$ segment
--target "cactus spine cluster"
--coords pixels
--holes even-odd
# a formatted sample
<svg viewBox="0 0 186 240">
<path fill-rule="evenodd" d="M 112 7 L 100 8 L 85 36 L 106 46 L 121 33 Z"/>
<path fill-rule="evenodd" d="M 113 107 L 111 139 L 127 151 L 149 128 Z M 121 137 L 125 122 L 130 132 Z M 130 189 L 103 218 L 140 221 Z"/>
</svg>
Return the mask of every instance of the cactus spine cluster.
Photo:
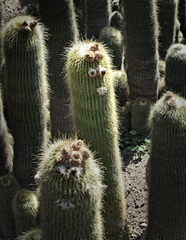
<svg viewBox="0 0 186 240">
<path fill-rule="evenodd" d="M 102 209 L 102 197 L 104 188 L 102 184 L 102 172 L 93 155 L 82 140 L 74 139 L 69 139 L 67 140 L 58 140 L 49 146 L 48 150 L 41 157 L 41 162 L 38 169 L 39 181 L 38 193 L 40 201 L 40 205 L 42 218 L 41 223 L 41 228 L 43 232 L 43 239 L 47 240 L 56 239 L 72 240 L 73 239 L 86 239 L 103 240 L 103 226 L 101 213 Z"/>
<path fill-rule="evenodd" d="M 41 229 L 35 229 L 31 230 L 25 233 L 17 238 L 19 240 L 42 240 L 42 233 Z"/>
<path fill-rule="evenodd" d="M 4 29 L 2 35 L 2 47 L 5 75 L 5 93 L 8 111 L 8 118 L 10 122 L 10 128 L 14 141 L 14 150 L 13 169 L 15 178 L 18 180 L 23 187 L 27 187 L 31 184 L 34 184 L 33 172 L 35 168 L 36 164 L 33 159 L 38 154 L 38 150 L 45 147 L 46 141 L 46 132 L 48 116 L 47 108 L 48 96 L 48 87 L 46 75 L 46 60 L 45 37 L 43 25 L 30 16 L 18 16 L 9 21 L 9 22 Z"/>
<path fill-rule="evenodd" d="M 154 103 L 157 99 L 157 87 L 159 79 L 158 64 L 159 57 L 158 52 L 158 26 L 156 10 L 156 0 L 132 0 L 130 1 L 126 0 L 122 0 L 123 10 L 123 15 L 124 21 L 123 25 L 124 33 L 125 60 L 126 64 L 126 71 L 130 90 L 129 97 L 132 101 L 139 97 L 146 97 Z"/>
<path fill-rule="evenodd" d="M 73 0 L 63 0 L 65 1 L 57 0 L 39 0 L 39 10 L 42 22 L 49 28 L 49 33 L 52 37 L 49 37 L 48 45 L 50 56 L 48 67 L 49 71 L 49 78 L 51 90 L 50 99 L 50 105 L 51 127 L 51 134 L 52 138 L 57 138 L 62 136 L 67 135 L 71 132 L 71 119 L 69 116 L 69 95 L 66 84 L 65 76 L 62 72 L 62 67 L 64 64 L 64 59 L 62 56 L 65 48 L 72 42 L 77 40 L 78 36 L 78 29 L 75 17 L 74 7 L 73 4 Z"/>
<path fill-rule="evenodd" d="M 154 239 L 175 240 L 184 240 L 186 235 L 186 224 L 185 220 L 186 212 L 185 206 L 186 200 L 186 177 L 185 173 L 186 157 L 186 100 L 183 98 L 171 92 L 166 92 L 156 103 L 150 112 L 149 123 L 151 130 L 151 149 L 149 161 L 149 168 L 147 173 L 149 189 L 149 199 L 148 203 L 149 207 L 148 212 L 148 224 L 146 240 Z"/>
<path fill-rule="evenodd" d="M 100 43 L 89 41 L 85 41 L 72 45 L 67 54 L 67 78 L 69 86 L 71 99 L 71 111 L 75 129 L 79 136 L 91 145 L 91 149 L 97 153 L 96 155 L 105 168 L 105 173 L 104 182 L 107 186 L 104 208 L 105 208 L 105 222 L 107 237 L 110 239 L 119 239 L 122 237 L 124 229 L 126 213 L 125 204 L 124 183 L 122 173 L 121 157 L 120 154 L 118 140 L 118 118 L 116 110 L 116 103 L 112 75 L 112 70 L 111 59 L 104 46 Z"/>
<path fill-rule="evenodd" d="M 11 238 L 15 238 L 16 236 L 15 223 L 12 206 L 12 201 L 16 193 L 20 190 L 20 186 L 16 179 L 14 177 L 7 175 L 6 175 L 0 178 L 0 224 L 2 232 L 4 236 L 5 240 L 7 240 Z"/>
<path fill-rule="evenodd" d="M 13 215 L 14 215 L 16 230 L 17 235 L 20 235 L 25 232 L 36 227 L 36 220 L 38 212 L 38 204 L 39 204 L 36 196 L 33 192 L 26 189 L 20 189 L 15 195 L 12 202 Z"/>
<path fill-rule="evenodd" d="M 182 97 L 186 97 L 186 46 L 183 44 L 172 44 L 168 50 L 167 53 L 165 60 L 165 89 L 171 91 L 172 91 L 182 96 Z"/>
</svg>

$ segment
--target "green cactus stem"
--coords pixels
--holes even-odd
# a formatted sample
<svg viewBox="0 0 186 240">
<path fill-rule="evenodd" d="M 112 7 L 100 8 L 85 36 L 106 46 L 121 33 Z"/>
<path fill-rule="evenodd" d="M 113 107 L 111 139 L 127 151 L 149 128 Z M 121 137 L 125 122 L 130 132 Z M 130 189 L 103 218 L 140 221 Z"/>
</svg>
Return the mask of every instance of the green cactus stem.
<svg viewBox="0 0 186 240">
<path fill-rule="evenodd" d="M 158 49 L 158 26 L 156 8 L 156 0 L 129 0 L 122 0 L 123 10 L 123 16 L 124 20 L 123 25 L 124 38 L 125 58 L 125 62 L 126 64 L 125 68 L 127 75 L 130 92 L 129 93 L 129 98 L 133 101 L 138 97 L 145 97 L 154 102 L 157 100 L 157 88 L 159 79 L 158 62 L 159 58 Z"/>
<path fill-rule="evenodd" d="M 186 97 L 186 46 L 183 44 L 174 44 L 168 49 L 165 61 L 166 65 L 165 72 L 165 89 L 171 91 L 172 91 L 182 96 L 182 97 Z"/>
<path fill-rule="evenodd" d="M 105 27 L 109 25 L 109 18 L 111 11 L 111 5 L 110 0 L 93 0 L 95 1 L 89 0 L 85 0 L 85 6 L 86 24 L 86 37 L 89 39 L 99 40 L 101 30 Z"/>
<path fill-rule="evenodd" d="M 16 179 L 14 177 L 7 175 L 6 175 L 0 178 L 0 222 L 1 230 L 4 236 L 4 239 L 7 240 L 11 238 L 15 238 L 16 236 L 15 222 L 14 220 L 12 206 L 12 201 L 16 193 L 20 190 L 20 186 Z"/>
<path fill-rule="evenodd" d="M 178 0 L 157 0 L 158 12 L 158 18 L 160 34 L 159 35 L 159 53 L 160 59 L 165 60 L 165 57 L 167 53 L 168 48 L 175 42 L 176 30 L 176 25 L 178 9 Z"/>
<path fill-rule="evenodd" d="M 52 138 L 56 139 L 62 136 L 66 136 L 70 133 L 72 129 L 71 124 L 71 120 L 69 112 L 69 93 L 66 85 L 65 76 L 62 71 L 62 68 L 65 63 L 62 57 L 64 50 L 71 42 L 76 42 L 79 34 L 76 19 L 73 2 L 73 0 L 63 0 L 65 1 L 57 0 L 39 0 L 39 10 L 42 22 L 49 28 L 49 32 L 50 36 L 48 42 L 48 46 L 50 54 L 49 65 L 48 64 L 49 72 L 49 80 L 51 89 L 50 100 L 51 129 L 51 134 Z"/>
<path fill-rule="evenodd" d="M 13 213 L 16 227 L 16 231 L 17 235 L 20 235 L 27 231 L 36 227 L 36 220 L 38 212 L 38 206 L 39 204 L 36 196 L 33 192 L 26 189 L 22 189 L 16 193 L 13 199 L 12 204 Z"/>
<path fill-rule="evenodd" d="M 150 156 L 148 164 L 147 180 L 149 186 L 148 215 L 148 223 L 146 240 L 156 239 L 165 240 L 184 240 L 186 235 L 186 224 L 185 220 L 186 212 L 185 206 L 186 200 L 186 176 L 185 174 L 186 158 L 186 100 L 179 96 L 168 91 L 158 100 L 151 110 L 149 120 L 149 124 L 151 131 L 151 147 Z"/>
<path fill-rule="evenodd" d="M 67 139 L 65 140 L 58 140 L 49 146 L 47 151 L 41 156 L 41 161 L 38 170 L 39 182 L 38 191 L 42 218 L 41 223 L 41 228 L 43 232 L 43 239 L 47 240 L 56 239 L 66 239 L 64 240 L 80 239 L 87 240 L 85 239 L 103 240 L 103 226 L 101 213 L 102 209 L 102 197 L 104 188 L 102 184 L 102 171 L 95 159 L 93 155 L 82 140 L 74 139 Z"/>
<path fill-rule="evenodd" d="M 67 77 L 70 91 L 71 101 L 71 112 L 74 124 L 75 132 L 78 133 L 79 137 L 89 143 L 92 150 L 98 154 L 96 154 L 105 169 L 104 183 L 108 186 L 106 192 L 104 209 L 106 231 L 108 239 L 119 239 L 123 236 L 126 213 L 125 203 L 124 184 L 122 173 L 122 166 L 119 148 L 118 119 L 116 105 L 116 101 L 112 76 L 112 67 L 110 57 L 105 47 L 100 43 L 89 41 L 85 41 L 72 45 L 67 54 Z"/>
<path fill-rule="evenodd" d="M 42 233 L 41 229 L 33 229 L 25 233 L 17 238 L 19 240 L 42 240 Z"/>
<path fill-rule="evenodd" d="M 10 126 L 10 130 L 14 139 L 14 151 L 13 168 L 14 175 L 21 185 L 26 188 L 35 183 L 33 175 L 36 166 L 35 157 L 41 149 L 44 149 L 47 141 L 46 134 L 48 118 L 48 111 L 47 107 L 48 99 L 48 88 L 46 62 L 47 54 L 45 44 L 45 30 L 42 24 L 30 16 L 17 16 L 10 21 L 3 30 L 2 39 L 2 43 L 5 78 L 5 93 L 8 111 L 8 117 Z"/>
<path fill-rule="evenodd" d="M 149 129 L 147 125 L 147 122 L 150 110 L 152 105 L 149 99 L 144 97 L 139 97 L 134 101 L 132 109 L 132 114 L 131 129 L 136 131 L 138 134 L 143 135 L 148 135 L 149 133 Z"/>
</svg>

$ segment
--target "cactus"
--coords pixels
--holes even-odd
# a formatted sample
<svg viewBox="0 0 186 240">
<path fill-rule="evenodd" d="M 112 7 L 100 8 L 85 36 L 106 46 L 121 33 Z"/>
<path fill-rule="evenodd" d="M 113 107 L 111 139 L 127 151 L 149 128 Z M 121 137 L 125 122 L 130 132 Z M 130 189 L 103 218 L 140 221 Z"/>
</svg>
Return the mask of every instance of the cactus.
<svg viewBox="0 0 186 240">
<path fill-rule="evenodd" d="M 160 98 L 165 91 L 165 67 L 166 65 L 164 60 L 159 60 L 159 65 L 158 63 L 159 69 L 160 78 L 158 84 L 158 99 Z"/>
<path fill-rule="evenodd" d="M 109 24 L 110 26 L 115 28 L 119 30 L 123 29 L 122 28 L 122 24 L 123 18 L 121 13 L 117 11 L 115 11 L 111 13 L 110 16 Z"/>
<path fill-rule="evenodd" d="M 12 201 L 12 206 L 14 219 L 15 221 L 16 231 L 17 235 L 20 235 L 29 230 L 35 227 L 36 227 L 36 220 L 38 212 L 38 201 L 36 196 L 33 192 L 26 189 L 20 189 L 15 195 Z"/>
<path fill-rule="evenodd" d="M 173 44 L 175 40 L 176 30 L 176 24 L 178 8 L 178 0 L 157 0 L 158 12 L 158 19 L 160 32 L 159 37 L 159 53 L 160 59 L 165 60 L 165 57 L 167 53 L 168 48 Z"/>
<path fill-rule="evenodd" d="M 71 101 L 71 112 L 74 124 L 75 132 L 78 133 L 80 138 L 91 144 L 91 149 L 96 152 L 98 157 L 105 168 L 105 173 L 104 182 L 108 187 L 106 192 L 104 209 L 105 217 L 106 233 L 108 233 L 108 239 L 119 239 L 122 237 L 124 229 L 126 213 L 125 204 L 124 183 L 122 175 L 122 168 L 118 140 L 118 118 L 116 110 L 116 103 L 112 75 L 112 69 L 111 60 L 103 44 L 92 41 L 85 41 L 72 45 L 67 54 L 67 63 L 66 67 L 67 71 L 67 77 L 70 91 Z"/>
<path fill-rule="evenodd" d="M 33 229 L 25 233 L 17 238 L 19 240 L 42 240 L 42 233 L 41 229 Z"/>
<path fill-rule="evenodd" d="M 149 124 L 151 131 L 151 148 L 149 161 L 148 180 L 149 189 L 148 212 L 148 225 L 146 239 L 181 240 L 185 239 L 186 233 L 186 224 L 185 220 L 186 212 L 185 206 L 186 200 L 186 178 L 185 173 L 186 157 L 186 100 L 183 98 L 171 92 L 166 92 L 156 103 L 151 110 L 149 120 Z"/>
<path fill-rule="evenodd" d="M 74 139 L 70 139 L 60 140 L 62 139 L 56 141 L 48 147 L 48 149 L 41 157 L 41 161 L 38 170 L 39 179 L 38 194 L 40 202 L 41 212 L 42 217 L 41 224 L 41 228 L 43 232 L 43 239 L 47 240 L 56 239 L 63 239 L 67 240 L 78 239 L 88 239 L 103 240 L 103 227 L 101 214 L 102 206 L 102 197 L 104 188 L 102 184 L 102 172 L 93 155 L 82 140 Z"/>
<path fill-rule="evenodd" d="M 5 75 L 5 93 L 8 111 L 8 117 L 10 126 L 10 130 L 14 139 L 14 154 L 13 163 L 14 167 L 13 171 L 15 177 L 22 186 L 26 188 L 35 184 L 33 174 L 36 164 L 34 159 L 40 149 L 44 149 L 46 142 L 46 132 L 48 117 L 47 107 L 48 97 L 48 85 L 46 75 L 46 62 L 45 33 L 43 25 L 30 16 L 17 16 L 10 21 L 3 30 L 2 37 L 2 47 Z"/>
<path fill-rule="evenodd" d="M 119 30 L 115 28 L 110 26 L 107 26 L 101 30 L 100 35 L 99 41 L 104 43 L 111 51 L 111 53 L 113 57 L 113 62 L 115 69 L 120 70 L 121 70 L 122 66 L 123 54 L 124 49 L 123 48 L 123 38 L 122 34 Z"/>
<path fill-rule="evenodd" d="M 147 125 L 147 121 L 149 114 L 151 106 L 152 105 L 149 99 L 144 97 L 139 97 L 134 101 L 132 109 L 132 114 L 131 129 L 136 131 L 139 134 L 143 135 L 148 135 L 149 131 L 149 129 Z"/>
<path fill-rule="evenodd" d="M 71 130 L 71 119 L 69 113 L 69 95 L 65 79 L 65 74 L 62 73 L 62 68 L 60 67 L 64 65 L 64 61 L 62 57 L 65 48 L 72 42 L 76 42 L 78 38 L 78 28 L 76 22 L 76 18 L 73 4 L 73 0 L 63 0 L 65 1 L 57 0 L 39 0 L 39 10 L 42 22 L 49 28 L 49 33 L 51 36 L 48 42 L 48 46 L 50 54 L 49 67 L 49 78 L 51 90 L 50 99 L 51 130 L 51 136 L 56 139 L 59 137 L 70 134 Z"/>
<path fill-rule="evenodd" d="M 159 58 L 158 51 L 158 26 L 156 10 L 156 0 L 134 0 L 130 1 L 126 0 L 122 0 L 123 10 L 123 14 L 124 21 L 123 26 L 124 36 L 125 58 L 126 66 L 125 68 L 127 75 L 130 92 L 129 93 L 129 98 L 133 101 L 138 97 L 145 97 L 154 102 L 157 100 L 157 87 L 159 79 L 158 62 Z"/>
<path fill-rule="evenodd" d="M 186 97 L 186 46 L 183 44 L 174 44 L 168 49 L 165 61 L 166 65 L 165 70 L 165 89 L 168 90 L 172 91 L 182 96 L 182 97 Z"/>
<path fill-rule="evenodd" d="M 86 24 L 86 37 L 89 39 L 99 40 L 101 30 L 105 27 L 109 25 L 109 18 L 111 11 L 111 7 L 110 0 L 93 0 L 95 1 L 89 0 L 85 0 L 85 6 Z"/>
<path fill-rule="evenodd" d="M 0 154 L 0 176 L 8 174 L 11 174 L 13 170 L 13 152 L 10 141 L 9 136 L 9 132 L 6 121 L 4 115 L 3 103 L 1 89 L 0 90 Z"/>
<path fill-rule="evenodd" d="M 0 178 L 0 224 L 3 235 L 5 240 L 16 237 L 15 223 L 13 215 L 12 205 L 12 201 L 13 199 L 15 194 L 20 190 L 20 186 L 16 179 L 14 177 L 7 175 L 6 175 Z"/>
</svg>

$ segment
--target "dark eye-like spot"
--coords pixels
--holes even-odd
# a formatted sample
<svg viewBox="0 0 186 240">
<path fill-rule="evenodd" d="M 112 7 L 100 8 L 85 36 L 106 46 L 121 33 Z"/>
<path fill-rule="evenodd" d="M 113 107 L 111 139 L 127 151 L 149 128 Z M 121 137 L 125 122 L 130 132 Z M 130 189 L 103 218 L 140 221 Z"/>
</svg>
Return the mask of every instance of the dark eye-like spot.
<svg viewBox="0 0 186 240">
<path fill-rule="evenodd" d="M 94 77 L 98 74 L 97 73 L 96 69 L 91 68 L 91 70 L 90 68 L 88 73 L 90 77 Z"/>
<path fill-rule="evenodd" d="M 106 68 L 101 68 L 100 71 L 100 75 L 103 77 L 106 73 Z"/>
</svg>

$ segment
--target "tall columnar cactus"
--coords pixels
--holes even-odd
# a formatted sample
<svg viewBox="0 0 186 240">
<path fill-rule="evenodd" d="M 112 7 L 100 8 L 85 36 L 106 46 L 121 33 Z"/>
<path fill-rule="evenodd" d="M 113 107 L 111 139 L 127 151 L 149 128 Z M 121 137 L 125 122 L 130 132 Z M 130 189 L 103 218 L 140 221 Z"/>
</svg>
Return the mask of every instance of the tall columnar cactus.
<svg viewBox="0 0 186 240">
<path fill-rule="evenodd" d="M 166 92 L 155 104 L 150 112 L 149 123 L 151 130 L 151 148 L 149 162 L 149 169 L 147 173 L 148 177 L 149 193 L 148 226 L 146 240 L 154 239 L 173 240 L 184 240 L 186 235 L 186 221 L 185 223 L 186 210 L 185 206 L 186 202 L 186 174 L 185 176 L 186 163 L 186 100 L 171 92 Z"/>
<path fill-rule="evenodd" d="M 160 32 L 159 37 L 159 51 L 160 59 L 164 60 L 168 49 L 174 42 L 175 40 L 176 28 L 176 24 L 178 8 L 178 0 L 157 0 L 158 12 L 158 19 Z"/>
<path fill-rule="evenodd" d="M 184 97 L 186 97 L 186 46 L 183 44 L 174 44 L 168 49 L 165 61 L 166 66 L 165 69 L 165 89 L 168 90 L 172 91 Z"/>
<path fill-rule="evenodd" d="M 101 214 L 102 206 L 102 197 L 104 188 L 102 184 L 102 172 L 93 155 L 82 140 L 72 139 L 66 140 L 59 140 L 50 145 L 47 151 L 41 157 L 41 162 L 38 171 L 39 181 L 38 191 L 40 202 L 41 214 L 42 218 L 41 223 L 41 228 L 43 232 L 43 239 L 47 240 L 56 239 L 63 239 L 67 240 L 78 239 L 86 239 L 103 240 L 103 227 Z"/>
<path fill-rule="evenodd" d="M 43 25 L 30 16 L 17 16 L 10 21 L 3 30 L 2 39 L 3 58 L 5 74 L 5 93 L 8 111 L 8 118 L 10 122 L 10 129 L 14 139 L 14 150 L 13 169 L 14 175 L 23 187 L 28 187 L 29 184 L 34 184 L 33 172 L 36 165 L 35 158 L 41 148 L 44 149 L 46 142 L 46 132 L 48 117 L 47 107 L 48 97 L 48 85 L 46 75 L 46 64 L 45 31 Z"/>
<path fill-rule="evenodd" d="M 137 132 L 142 135 L 148 135 L 149 131 L 149 129 L 147 125 L 147 122 L 151 106 L 152 105 L 149 99 L 144 97 L 139 97 L 134 101 L 132 109 L 132 114 L 131 129 L 136 131 Z"/>
<path fill-rule="evenodd" d="M 34 229 L 32 230 L 31 230 L 18 237 L 17 240 L 42 240 L 42 230 L 40 229 Z"/>
<path fill-rule="evenodd" d="M 30 191 L 26 189 L 20 189 L 15 195 L 13 199 L 12 204 L 13 214 L 15 222 L 17 236 L 22 234 L 27 231 L 36 227 L 36 220 L 38 213 L 38 204 L 39 206 L 38 200 L 34 192 Z"/>
<path fill-rule="evenodd" d="M 13 169 L 13 152 L 11 144 L 9 138 L 9 134 L 7 124 L 4 115 L 3 103 L 1 89 L 0 90 L 0 154 L 0 176 L 12 173 Z"/>
<path fill-rule="evenodd" d="M 104 46 L 100 43 L 89 41 L 85 41 L 72 45 L 67 54 L 67 77 L 70 91 L 71 101 L 71 111 L 75 129 L 79 136 L 91 145 L 91 149 L 97 153 L 97 156 L 100 160 L 105 168 L 105 174 L 104 183 L 108 186 L 105 198 L 105 217 L 106 233 L 108 233 L 108 239 L 121 239 L 124 229 L 126 213 L 125 204 L 124 183 L 122 173 L 122 166 L 118 140 L 118 118 L 116 110 L 116 103 L 112 75 L 112 69 L 111 60 Z"/>
<path fill-rule="evenodd" d="M 51 136 L 56 139 L 61 136 L 68 135 L 71 131 L 71 119 L 69 113 L 69 94 L 67 88 L 65 79 L 65 75 L 62 71 L 61 66 L 65 64 L 63 57 L 62 57 L 64 49 L 72 42 L 77 40 L 78 36 L 78 29 L 75 17 L 74 7 L 73 0 L 39 0 L 39 9 L 42 22 L 49 28 L 50 38 L 49 36 L 48 46 L 50 54 L 49 65 L 49 80 L 51 89 L 50 100 L 51 129 Z"/>
<path fill-rule="evenodd" d="M 86 24 L 86 36 L 89 40 L 90 39 L 98 40 L 100 36 L 101 29 L 109 25 L 109 16 L 111 12 L 111 7 L 110 0 L 93 0 L 95 1 L 89 0 L 85 0 L 85 6 Z"/>
<path fill-rule="evenodd" d="M 11 238 L 15 238 L 16 236 L 15 223 L 13 215 L 12 205 L 12 201 L 16 193 L 20 190 L 20 186 L 16 179 L 14 177 L 7 175 L 6 175 L 0 178 L 0 224 L 2 232 L 4 236 L 4 239 L 7 240 Z"/>
<path fill-rule="evenodd" d="M 157 100 L 157 87 L 159 78 L 158 63 L 159 58 L 158 51 L 158 26 L 156 8 L 156 0 L 129 0 L 122 0 L 124 19 L 123 27 L 124 35 L 125 58 L 126 66 L 126 71 L 130 90 L 129 97 L 131 100 L 135 100 L 138 97 L 145 97 L 154 102 Z"/>
</svg>

